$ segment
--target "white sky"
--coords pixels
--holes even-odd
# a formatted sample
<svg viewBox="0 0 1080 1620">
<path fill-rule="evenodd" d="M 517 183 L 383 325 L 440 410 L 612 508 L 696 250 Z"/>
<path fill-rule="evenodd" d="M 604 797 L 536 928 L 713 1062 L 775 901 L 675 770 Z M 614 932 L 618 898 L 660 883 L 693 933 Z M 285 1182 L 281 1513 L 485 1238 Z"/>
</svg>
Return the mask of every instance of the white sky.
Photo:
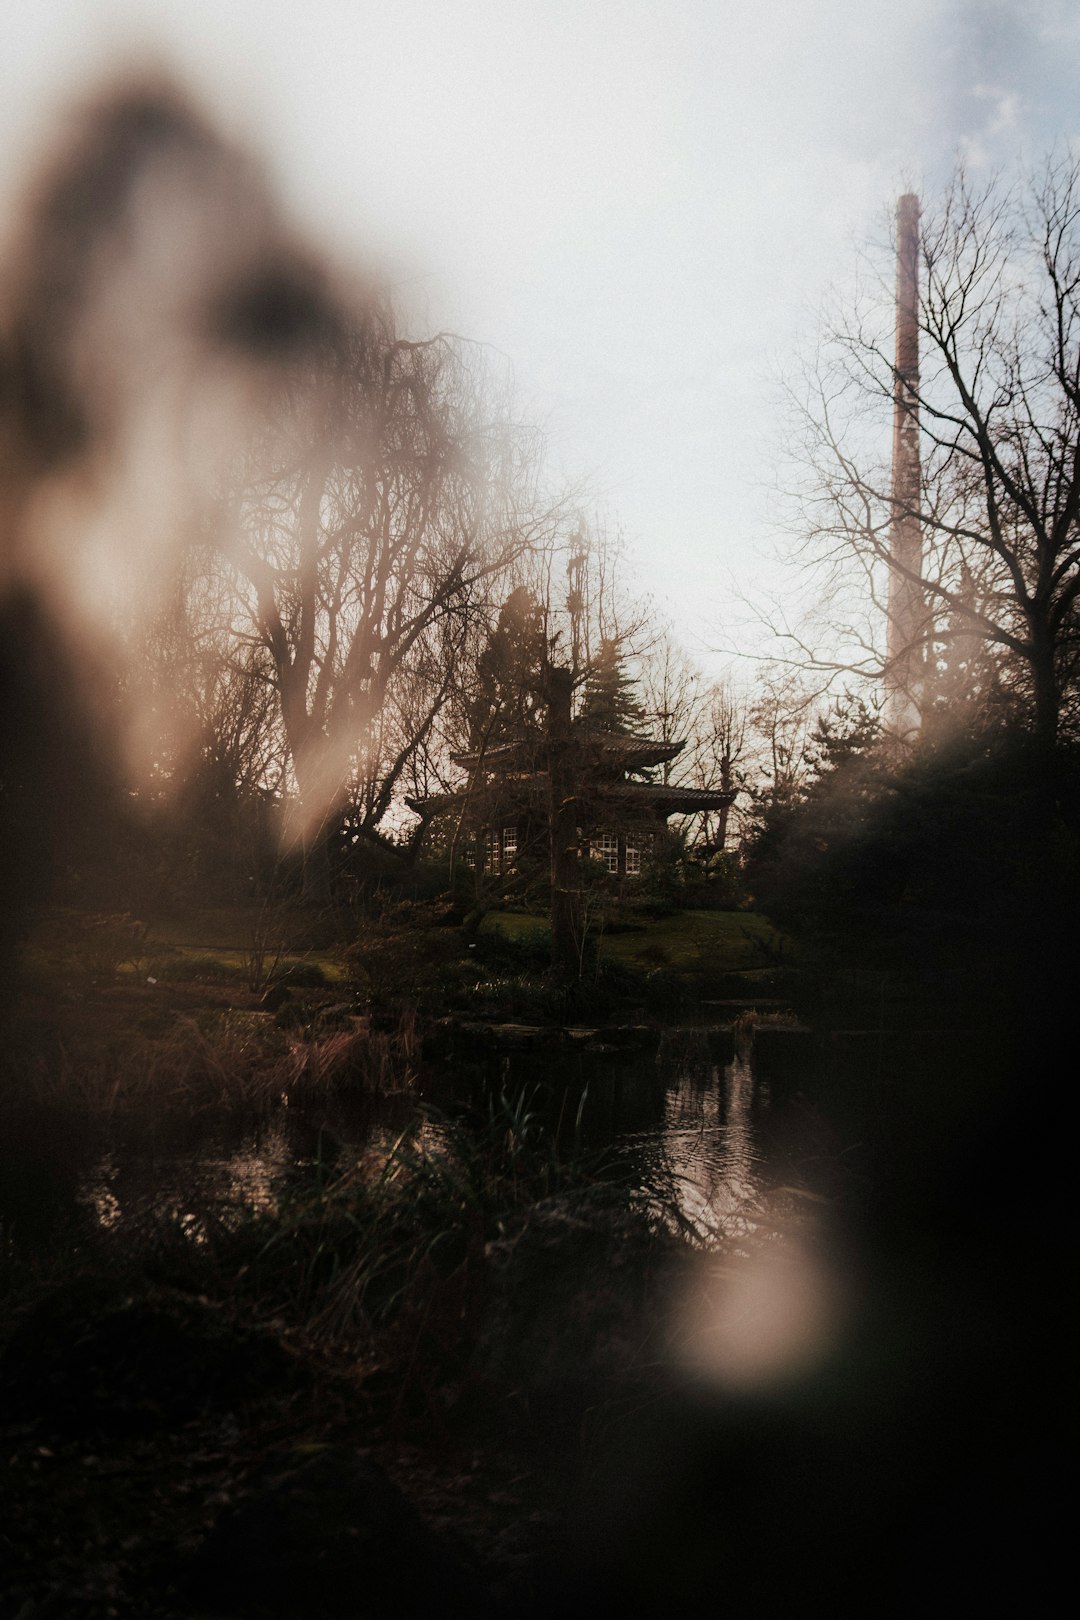
<svg viewBox="0 0 1080 1620">
<path fill-rule="evenodd" d="M 423 321 L 490 342 L 512 360 L 523 406 L 547 426 L 559 464 L 590 481 L 597 505 L 625 532 L 639 574 L 693 652 L 731 644 L 744 613 L 734 596 L 766 584 L 776 534 L 766 493 L 784 449 L 774 381 L 798 336 L 813 336 L 815 307 L 854 264 L 856 243 L 877 236 L 899 190 L 930 188 L 962 150 L 971 165 L 992 167 L 1080 136 L 1080 4 L 1075 0 L 675 0 L 111 0 L 7 0 L 0 27 L 6 84 L 0 115 L 0 200 L 65 94 L 135 53 L 154 53 L 205 94 L 229 126 L 265 151 L 306 227 L 356 259 L 384 264 Z"/>
</svg>

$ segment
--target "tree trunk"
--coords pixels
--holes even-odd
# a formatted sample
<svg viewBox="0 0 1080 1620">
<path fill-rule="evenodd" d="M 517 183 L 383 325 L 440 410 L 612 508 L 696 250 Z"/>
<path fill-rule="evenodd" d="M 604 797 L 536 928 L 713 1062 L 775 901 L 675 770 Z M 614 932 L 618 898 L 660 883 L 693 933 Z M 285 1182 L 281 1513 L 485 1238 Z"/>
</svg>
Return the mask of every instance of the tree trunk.
<svg viewBox="0 0 1080 1620">
<path fill-rule="evenodd" d="M 581 971 L 581 900 L 577 885 L 577 819 L 572 777 L 570 732 L 571 716 L 572 672 L 565 668 L 552 668 L 548 675 L 547 747 L 549 788 L 549 822 L 551 861 L 551 909 L 552 965 L 567 980 L 579 979 Z"/>
<path fill-rule="evenodd" d="M 723 853 L 726 847 L 727 831 L 731 805 L 724 805 L 718 810 L 716 846 L 719 852 Z M 725 752 L 721 760 L 721 789 L 726 793 L 731 791 L 733 779 L 733 768 L 731 756 Z"/>
<path fill-rule="evenodd" d="M 1033 683 L 1034 715 L 1034 735 L 1039 744 L 1049 749 L 1056 745 L 1060 719 L 1060 695 L 1058 687 L 1054 646 L 1052 632 L 1041 626 L 1032 626 L 1030 665 Z"/>
</svg>

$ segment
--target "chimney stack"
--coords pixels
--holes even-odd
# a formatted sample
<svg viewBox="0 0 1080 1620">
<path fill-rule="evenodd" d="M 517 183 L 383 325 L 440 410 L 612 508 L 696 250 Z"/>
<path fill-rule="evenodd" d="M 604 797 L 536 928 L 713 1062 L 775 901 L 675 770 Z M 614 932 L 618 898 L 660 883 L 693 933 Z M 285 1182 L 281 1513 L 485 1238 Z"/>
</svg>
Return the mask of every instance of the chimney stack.
<svg viewBox="0 0 1080 1620">
<path fill-rule="evenodd" d="M 921 587 L 922 537 L 920 517 L 921 483 L 918 400 L 919 396 L 918 286 L 919 238 L 919 198 L 911 192 L 900 197 L 897 208 L 896 346 L 891 500 L 892 512 L 889 537 L 890 567 L 887 615 L 887 659 L 885 673 L 885 720 L 887 730 L 899 739 L 909 739 L 920 727 L 925 665 L 925 606 Z"/>
</svg>

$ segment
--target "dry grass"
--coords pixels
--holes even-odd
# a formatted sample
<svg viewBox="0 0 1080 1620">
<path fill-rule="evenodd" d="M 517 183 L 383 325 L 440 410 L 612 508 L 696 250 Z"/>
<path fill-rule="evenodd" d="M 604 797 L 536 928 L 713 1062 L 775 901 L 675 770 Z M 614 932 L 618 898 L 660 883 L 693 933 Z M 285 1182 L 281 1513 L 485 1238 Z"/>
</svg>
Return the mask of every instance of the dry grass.
<svg viewBox="0 0 1080 1620">
<path fill-rule="evenodd" d="M 752 1051 L 755 1033 L 764 1029 L 798 1029 L 803 1027 L 796 1014 L 787 1010 L 762 1012 L 752 1007 L 743 1012 L 734 1020 L 732 1027 L 737 1052 L 744 1057 Z"/>
<path fill-rule="evenodd" d="M 244 1110 L 263 1113 L 286 1098 L 307 1100 L 351 1091 L 366 1096 L 385 1095 L 408 1088 L 414 1079 L 419 1040 L 414 1018 L 403 1019 L 398 1029 L 372 1032 L 357 1020 L 354 1027 L 302 1036 L 286 1034 L 266 1013 L 210 1009 L 176 1016 L 162 1034 L 148 1035 L 131 1029 L 106 1045 L 69 1039 L 61 1044 L 51 1062 L 34 1055 L 24 1061 L 18 1083 L 19 1097 L 39 1105 L 104 1117 L 123 1110 Z"/>
<path fill-rule="evenodd" d="M 301 1092 L 306 1096 L 327 1096 L 358 1087 L 368 1096 L 386 1096 L 409 1088 L 414 1082 L 420 1043 L 415 1014 L 411 1012 L 401 1017 L 398 1027 L 390 1031 L 374 1031 L 365 1027 L 338 1030 L 318 1038 L 292 1041 L 287 1056 L 275 1071 L 281 1089 L 291 1095 Z"/>
</svg>

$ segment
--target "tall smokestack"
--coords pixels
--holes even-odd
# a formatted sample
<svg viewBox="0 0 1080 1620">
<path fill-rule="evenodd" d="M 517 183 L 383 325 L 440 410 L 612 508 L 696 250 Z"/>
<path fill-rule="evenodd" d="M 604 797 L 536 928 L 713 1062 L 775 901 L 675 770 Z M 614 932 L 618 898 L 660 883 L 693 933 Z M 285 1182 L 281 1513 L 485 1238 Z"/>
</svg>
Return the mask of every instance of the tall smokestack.
<svg viewBox="0 0 1080 1620">
<path fill-rule="evenodd" d="M 889 540 L 891 566 L 888 593 L 887 661 L 885 675 L 885 718 L 887 730 L 902 739 L 919 731 L 925 667 L 923 594 L 921 589 L 922 539 L 920 518 L 921 482 L 918 403 L 919 389 L 918 292 L 919 198 L 910 192 L 900 197 L 897 207 L 896 347 L 891 501 L 892 511 Z"/>
</svg>

